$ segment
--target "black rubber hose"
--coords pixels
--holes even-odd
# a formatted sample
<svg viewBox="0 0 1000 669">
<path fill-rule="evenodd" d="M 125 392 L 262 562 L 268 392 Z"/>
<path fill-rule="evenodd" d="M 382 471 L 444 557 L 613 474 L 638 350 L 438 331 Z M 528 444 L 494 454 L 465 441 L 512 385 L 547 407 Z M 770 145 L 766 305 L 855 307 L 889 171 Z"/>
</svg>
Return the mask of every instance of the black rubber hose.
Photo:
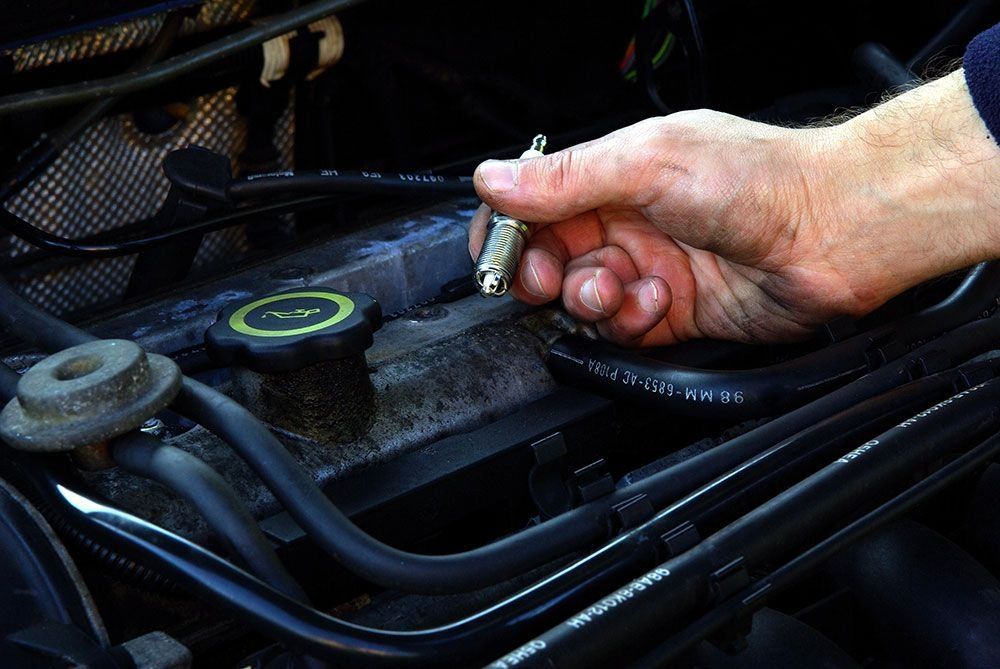
<svg viewBox="0 0 1000 669">
<path fill-rule="evenodd" d="M 121 238 L 103 233 L 79 239 L 73 239 L 52 234 L 35 226 L 0 207 L 0 228 L 37 247 L 53 253 L 74 257 L 95 258 L 118 257 L 138 253 L 150 247 L 160 245 L 197 234 L 204 234 L 242 224 L 250 224 L 258 220 L 266 220 L 270 216 L 322 205 L 330 202 L 330 196 L 310 196 L 245 207 L 185 226 L 152 232 L 135 233 Z M 137 229 L 143 229 L 155 223 L 152 218 L 128 225 Z"/>
<path fill-rule="evenodd" d="M 250 200 L 283 197 L 291 193 L 314 194 L 345 193 L 379 195 L 420 195 L 477 196 L 470 176 L 450 176 L 389 172 L 328 170 L 312 172 L 284 172 L 251 175 L 233 180 L 228 189 L 228 195 L 235 202 Z"/>
<path fill-rule="evenodd" d="M 147 435 L 132 433 L 111 441 L 111 455 L 116 464 L 127 472 L 159 483 L 194 507 L 217 536 L 223 540 L 231 552 L 240 559 L 253 574 L 287 596 L 304 603 L 309 603 L 306 594 L 277 557 L 272 546 L 233 489 L 218 473 L 198 458 L 178 448 L 166 445 Z"/>
<path fill-rule="evenodd" d="M 967 326 L 945 336 L 931 346 L 927 346 L 900 361 L 897 366 L 889 366 L 834 394 L 840 396 L 833 404 L 821 401 L 813 404 L 826 404 L 826 410 L 840 402 L 848 406 L 882 384 L 892 387 L 907 377 L 908 368 L 921 359 L 925 365 L 932 361 L 939 363 L 950 353 L 956 355 L 969 355 L 987 347 L 997 335 L 997 319 L 988 319 Z M 8 324 L 20 324 L 19 333 L 38 343 L 44 343 L 59 348 L 93 339 L 90 335 L 50 317 L 46 317 L 10 291 L 9 287 L 0 284 L 0 302 L 5 308 L 0 313 L 0 317 Z M 25 319 L 18 313 L 25 308 L 34 313 L 34 318 Z M 798 420 L 813 420 L 801 409 L 796 416 Z M 30 326 L 44 329 L 22 331 L 26 323 Z M 641 482 L 647 484 L 660 481 L 661 477 Z M 638 492 L 638 483 L 635 489 L 627 492 Z M 550 605 L 558 603 L 548 599 Z M 768 425 L 779 423 L 781 418 Z M 574 517 L 571 511 L 566 517 Z M 475 624 L 483 624 L 480 618 Z M 604 582 L 595 578 L 593 582 Z"/>
<path fill-rule="evenodd" d="M 150 88 L 197 70 L 253 46 L 360 3 L 362 0 L 318 0 L 310 4 L 260 22 L 254 26 L 162 62 L 136 71 L 101 79 L 8 95 L 0 98 L 0 116 L 87 102 L 111 96 L 118 96 Z"/>
<path fill-rule="evenodd" d="M 832 590 L 849 589 L 855 604 L 852 609 L 878 642 L 881 661 L 874 664 L 917 667 L 995 667 L 1000 659 L 1000 581 L 962 548 L 929 527 L 912 519 L 902 519 L 847 550 L 832 560 L 822 574 Z"/>
<path fill-rule="evenodd" d="M 802 579 L 839 552 L 904 514 L 990 463 L 1000 455 L 1000 434 L 991 437 L 903 492 L 802 553 L 769 575 L 738 592 L 700 618 L 669 638 L 633 665 L 634 669 L 656 669 L 666 666 L 694 645 L 720 631 L 751 612 L 765 600 Z"/>
<path fill-rule="evenodd" d="M 25 155 L 19 158 L 13 171 L 0 180 L 0 204 L 20 191 L 35 177 L 58 157 L 62 151 L 88 127 L 112 109 L 119 99 L 114 97 L 109 97 L 89 104 L 53 133 L 42 136 L 34 143 Z M 171 12 L 164 20 L 159 30 L 144 53 L 127 71 L 134 72 L 146 67 L 160 60 L 167 54 L 174 43 L 183 23 L 183 16 L 181 12 Z"/>
<path fill-rule="evenodd" d="M 5 281 L 0 278 L 0 323 L 14 335 L 26 342 L 44 351 L 52 353 L 77 345 L 97 340 L 97 337 L 60 319 L 33 305 L 20 295 Z"/>
<path fill-rule="evenodd" d="M 472 646 L 483 649 L 483 639 L 503 637 L 500 633 L 521 622 L 532 620 L 531 613 L 548 610 L 565 602 L 571 594 L 579 591 L 586 586 L 594 586 L 601 587 L 608 579 L 609 570 L 599 570 L 585 571 L 581 569 L 573 574 L 575 578 L 584 578 L 583 582 L 576 581 L 579 587 L 573 587 L 569 592 L 562 590 L 563 597 L 549 596 L 552 592 L 545 589 L 554 581 L 543 582 L 529 589 L 525 595 L 514 598 L 514 603 L 509 606 L 494 607 L 482 615 L 473 618 L 459 626 L 449 626 L 447 634 L 431 635 L 420 641 L 429 643 L 436 637 L 436 644 L 446 638 L 449 643 L 455 642 L 456 638 L 471 638 L 475 630 L 490 630 L 489 636 L 477 636 Z M 986 327 L 995 321 L 990 320 L 972 324 L 943 338 L 942 344 L 948 344 L 957 351 L 969 351 L 985 345 L 983 341 L 976 341 L 997 333 Z M 29 333 L 34 341 L 43 340 L 52 345 L 54 341 L 70 344 L 93 339 L 86 333 L 49 317 L 49 321 L 41 320 L 41 324 L 58 332 Z M 15 294 L 12 300 L 10 295 L 3 295 L 0 289 L 0 304 L 5 304 L 4 316 L 8 317 L 23 308 L 34 309 Z M 593 566 L 604 555 L 620 546 L 631 548 L 627 541 L 637 535 L 630 533 L 629 537 L 613 542 L 613 546 L 603 549 L 584 561 Z M 886 368 L 878 372 L 891 384 L 893 376 L 886 377 L 886 372 L 892 372 L 901 379 L 905 368 L 896 369 Z M 585 513 L 571 512 L 556 519 L 579 517 L 588 513 L 594 513 L 595 508 L 581 510 Z M 490 618 L 489 614 L 500 612 L 509 613 L 522 613 L 505 619 Z M 947 350 L 949 346 L 939 348 L 922 350 L 918 353 L 927 355 L 936 351 L 940 354 Z M 859 393 L 847 394 L 841 392 L 842 401 L 847 401 L 849 407 L 852 398 L 857 399 Z M 910 365 L 920 357 L 908 356 L 905 362 Z M 602 526 L 606 523 L 606 513 L 598 513 Z M 630 550 L 624 555 L 642 555 L 642 551 Z M 553 520 L 545 525 L 552 529 L 560 524 Z M 872 384 L 867 384 L 860 395 L 871 390 Z M 653 543 L 647 540 L 643 541 L 648 548 Z M 551 578 L 558 580 L 563 571 Z M 935 358 L 939 363 L 943 357 L 939 355 Z M 630 494 L 638 491 L 628 490 Z M 471 652 L 471 645 L 466 652 Z M 565 580 L 561 583 L 566 586 Z"/>
<path fill-rule="evenodd" d="M 801 358 L 763 368 L 747 370 L 707 370 L 666 363 L 606 343 L 575 336 L 563 336 L 553 343 L 549 351 L 548 368 L 559 381 L 672 414 L 730 422 L 779 413 L 790 406 L 802 403 L 860 375 L 869 368 L 863 352 L 871 343 L 866 339 L 853 339 L 829 346 Z"/>
<path fill-rule="evenodd" d="M 863 400 L 874 397 L 925 373 L 948 368 L 993 349 L 1000 338 L 1000 318 L 993 317 L 962 326 L 847 385 L 697 456 L 671 466 L 618 491 L 648 492 L 655 505 L 662 505 L 676 499 L 694 486 L 701 485 L 731 470 L 775 444 Z"/>
<path fill-rule="evenodd" d="M 957 325 L 978 318 L 984 318 L 995 312 L 1000 301 L 1000 262 L 990 261 L 977 264 L 971 268 L 958 286 L 943 300 L 917 313 L 902 319 L 891 326 L 894 331 L 904 335 L 906 343 L 916 343 Z"/>
<path fill-rule="evenodd" d="M 606 513 L 576 514 L 554 523 L 536 526 L 510 538 L 468 552 L 445 556 L 418 555 L 390 547 L 364 533 L 332 503 L 263 423 L 231 398 L 190 378 L 185 378 L 173 407 L 226 440 L 263 480 L 296 521 L 324 549 L 349 569 L 380 585 L 403 590 L 434 593 L 467 591 L 502 581 L 576 550 L 586 543 L 607 536 Z M 19 337 L 46 350 L 55 351 L 97 339 L 93 336 L 36 308 L 14 292 L 6 282 L 0 281 L 0 321 Z M 575 531 L 559 532 L 559 526 L 576 527 Z"/>
<path fill-rule="evenodd" d="M 476 196 L 471 177 L 453 177 L 392 173 L 331 171 L 314 175 L 287 173 L 287 177 L 266 176 L 235 181 L 233 185 L 236 198 L 266 200 L 184 226 L 135 234 L 119 239 L 109 239 L 105 233 L 88 238 L 76 239 L 55 235 L 35 226 L 5 209 L 0 208 L 0 228 L 37 247 L 63 255 L 88 258 L 116 257 L 138 253 L 148 248 L 241 224 L 264 220 L 269 216 L 327 203 L 333 194 L 346 193 L 361 195 L 468 197 Z M 297 192 L 313 193 L 307 196 L 266 201 L 278 195 Z M 155 218 L 134 223 L 129 226 L 141 229 L 155 224 Z"/>
<path fill-rule="evenodd" d="M 775 414 L 790 407 L 799 405 L 862 373 L 870 367 L 905 353 L 908 346 L 992 312 L 1000 295 L 1000 263 L 991 262 L 974 266 L 957 288 L 943 301 L 896 323 L 863 333 L 792 360 L 767 367 L 747 370 L 705 370 L 664 363 L 624 349 L 580 337 L 566 336 L 552 343 L 547 366 L 559 380 L 645 406 L 679 415 L 730 421 Z"/>
<path fill-rule="evenodd" d="M 602 538 L 607 532 L 603 522 L 597 527 L 583 515 L 555 523 L 556 528 L 543 523 L 491 544 L 461 553 L 445 555 L 422 555 L 400 550 L 382 543 L 359 528 L 330 501 L 312 479 L 269 430 L 246 409 L 225 395 L 187 377 L 173 406 L 176 411 L 208 429 L 227 442 L 266 484 L 290 515 L 319 546 L 349 570 L 383 587 L 410 592 L 434 594 L 470 591 L 503 581 L 581 548 L 580 527 L 588 540 Z M 564 526 L 571 531 L 558 531 Z"/>
<path fill-rule="evenodd" d="M 844 388 L 708 452 L 601 499 L 489 545 L 457 554 L 438 556 L 420 555 L 394 549 L 365 534 L 337 509 L 268 429 L 243 407 L 226 396 L 191 379 L 185 379 L 175 407 L 220 436 L 241 455 L 312 539 L 349 569 L 387 588 L 431 593 L 470 590 L 501 581 L 608 537 L 613 506 L 645 493 L 654 508 L 660 508 L 735 467 L 779 441 L 831 415 L 908 381 L 914 363 L 939 365 L 945 369 L 989 348 L 1000 333 L 1000 319 L 991 318 L 965 326 Z M 0 281 L 0 321 L 27 340 L 51 351 L 93 340 L 93 336 L 39 311 Z"/>
<path fill-rule="evenodd" d="M 309 475 L 251 413 L 230 398 L 187 378 L 173 407 L 183 415 L 205 426 L 229 443 L 268 486 L 289 513 L 313 540 L 348 569 L 383 587 L 413 592 L 434 593 L 467 591 L 500 582 L 579 549 L 608 535 L 611 507 L 645 492 L 655 508 L 673 501 L 699 484 L 712 470 L 703 467 L 695 477 L 673 472 L 623 489 L 599 503 L 579 508 L 494 543 L 461 553 L 431 556 L 400 551 L 374 539 L 355 526 L 313 483 Z M 816 447 L 846 432 L 842 422 L 831 429 L 827 424 L 815 425 L 801 437 L 779 445 L 697 498 L 700 504 L 706 504 L 782 464 L 794 461 L 808 445 Z M 901 392 L 897 402 L 921 402 L 927 394 L 945 389 L 952 382 L 942 375 Z M 876 403 L 857 414 L 866 423 L 891 410 L 891 403 Z M 683 463 L 682 470 L 699 469 L 700 460 L 716 460 L 712 451 Z M 767 447 L 758 444 L 758 453 Z"/>
<path fill-rule="evenodd" d="M 711 536 L 687 552 L 665 562 L 641 578 L 627 584 L 528 643 L 538 649 L 521 663 L 526 667 L 572 667 L 603 666 L 612 656 L 618 663 L 629 660 L 627 654 L 641 652 L 643 644 L 693 612 L 710 604 L 713 595 L 742 580 L 741 571 L 758 569 L 803 544 L 905 481 L 913 473 L 956 450 L 956 433 L 960 442 L 980 441 L 1000 428 L 1000 379 L 993 379 L 958 393 L 843 455 L 837 460 Z M 614 608 L 612 616 L 602 614 Z"/>
<path fill-rule="evenodd" d="M 46 487 L 46 494 L 69 515 L 86 527 L 89 534 L 100 536 L 102 540 L 139 555 L 195 594 L 267 635 L 311 655 L 340 660 L 360 660 L 370 664 L 396 666 L 406 664 L 439 665 L 470 662 L 508 638 L 512 632 L 521 632 L 532 619 L 532 611 L 513 618 L 501 627 L 482 627 L 479 620 L 494 608 L 438 628 L 403 632 L 373 629 L 346 622 L 305 607 L 277 593 L 255 579 L 208 552 L 165 531 L 79 494 L 44 477 L 46 472 L 38 472 L 37 483 Z M 924 443 L 909 442 L 904 449 L 897 440 L 878 452 L 889 450 L 908 460 L 934 456 Z M 662 571 L 652 570 L 625 599 L 636 598 L 646 603 L 654 585 L 666 577 Z M 865 480 L 881 481 L 886 469 L 896 471 L 901 467 L 886 466 L 882 457 Z M 537 643 L 528 643 L 519 658 L 530 663 L 530 654 L 541 649 Z M 831 495 L 841 506 L 857 490 L 848 485 L 843 494 Z M 687 571 L 701 583 L 705 581 L 701 563 Z M 598 616 L 622 605 L 617 597 L 612 603 L 600 606 Z M 811 507 L 792 503 L 790 511 L 811 515 Z M 954 417 L 937 415 L 950 431 L 955 425 Z M 566 599 L 545 599 L 547 608 L 566 603 Z M 687 598 L 701 600 L 704 596 L 693 591 Z M 683 597 L 669 601 L 679 604 L 685 601 Z M 962 415 L 968 422 L 969 414 L 963 411 Z M 618 611 L 604 618 L 615 618 Z M 541 586 L 528 587 L 527 592 Z M 670 572 L 671 577 L 682 572 Z"/>
<path fill-rule="evenodd" d="M 299 585 L 288 573 L 274 552 L 273 547 L 230 485 L 214 470 L 198 458 L 178 448 L 166 445 L 147 435 L 136 432 L 121 436 L 110 443 L 112 458 L 119 467 L 132 474 L 156 481 L 193 506 L 206 521 L 208 525 L 247 566 L 250 571 L 280 592 L 299 601 L 308 603 L 308 599 Z M 6 402 L 14 397 L 20 376 L 5 364 L 0 364 L 0 400 Z"/>
<path fill-rule="evenodd" d="M 718 523 L 720 519 L 731 520 L 736 509 L 749 509 L 785 487 L 811 473 L 825 461 L 840 452 L 846 444 L 860 442 L 954 392 L 996 376 L 1000 368 L 1000 362 L 989 361 L 970 364 L 913 381 L 825 419 L 778 443 L 687 495 L 658 515 L 662 517 L 674 516 L 674 523 L 665 529 L 671 529 L 683 522 L 691 522 L 703 529 L 706 522 Z"/>
<path fill-rule="evenodd" d="M 20 379 L 20 375 L 5 364 L 0 364 L 0 399 L 5 403 L 15 396 L 18 383 Z"/>
</svg>

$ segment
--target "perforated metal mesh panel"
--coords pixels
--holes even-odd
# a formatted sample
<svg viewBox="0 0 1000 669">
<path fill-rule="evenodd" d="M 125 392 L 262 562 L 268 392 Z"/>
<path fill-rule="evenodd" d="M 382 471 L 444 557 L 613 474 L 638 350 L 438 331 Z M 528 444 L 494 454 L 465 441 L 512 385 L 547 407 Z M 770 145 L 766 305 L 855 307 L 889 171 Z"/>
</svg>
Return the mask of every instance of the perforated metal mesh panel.
<svg viewBox="0 0 1000 669">
<path fill-rule="evenodd" d="M 195 144 L 235 158 L 244 149 L 246 128 L 236 109 L 234 87 L 190 100 L 190 111 L 182 121 L 169 131 L 153 136 L 142 133 L 127 115 L 104 119 L 84 132 L 47 170 L 24 191 L 5 205 L 9 210 L 41 228 L 60 236 L 78 237 L 118 227 L 154 214 L 167 196 L 168 184 L 160 169 L 167 152 Z M 134 257 L 85 262 L 21 280 L 19 287 L 36 303 L 59 314 L 119 298 L 128 281 Z M 133 47 L 153 37 L 162 17 L 149 17 L 125 23 L 120 31 L 115 27 L 68 36 L 17 50 L 26 58 L 23 69 L 49 62 L 77 58 Z M 198 252 L 194 267 L 202 267 L 246 250 L 246 237 L 242 227 L 207 234 Z M 229 22 L 245 16 L 251 3 L 247 0 L 207 4 L 190 29 Z M 290 107 L 277 124 L 275 142 L 285 166 L 292 166 L 294 119 Z M 12 258 L 32 250 L 30 244 L 14 239 L 4 253 Z"/>
<path fill-rule="evenodd" d="M 112 27 L 105 27 L 73 33 L 46 41 L 22 46 L 7 52 L 13 63 L 15 73 L 40 67 L 124 51 L 148 43 L 156 33 L 163 20 L 163 15 L 150 15 L 123 22 Z M 188 34 L 229 24 L 247 17 L 254 6 L 254 0 L 210 0 L 200 7 L 198 14 L 185 20 L 180 33 Z"/>
</svg>

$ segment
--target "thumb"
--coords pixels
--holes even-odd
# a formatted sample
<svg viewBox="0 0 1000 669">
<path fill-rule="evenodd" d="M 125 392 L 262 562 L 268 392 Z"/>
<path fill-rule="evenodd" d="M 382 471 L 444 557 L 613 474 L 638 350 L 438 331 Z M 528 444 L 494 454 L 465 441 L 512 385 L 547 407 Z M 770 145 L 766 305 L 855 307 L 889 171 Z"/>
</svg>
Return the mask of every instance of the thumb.
<svg viewBox="0 0 1000 669">
<path fill-rule="evenodd" d="M 567 149 L 548 155 L 518 160 L 489 160 L 479 165 L 474 174 L 474 184 L 479 195 L 491 208 L 518 219 L 538 223 L 557 222 L 604 205 L 629 204 L 633 198 L 637 182 L 637 166 L 624 142 L 599 141 Z"/>
</svg>

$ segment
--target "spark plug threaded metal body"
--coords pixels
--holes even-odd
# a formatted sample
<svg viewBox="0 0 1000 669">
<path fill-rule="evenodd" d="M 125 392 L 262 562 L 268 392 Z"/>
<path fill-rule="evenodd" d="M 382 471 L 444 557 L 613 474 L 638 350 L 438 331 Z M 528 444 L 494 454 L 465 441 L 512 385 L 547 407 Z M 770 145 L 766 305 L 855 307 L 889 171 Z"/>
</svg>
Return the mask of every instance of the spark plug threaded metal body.
<svg viewBox="0 0 1000 669">
<path fill-rule="evenodd" d="M 479 258 L 476 265 L 476 280 L 483 296 L 503 296 L 512 285 L 520 258 L 525 246 L 529 232 L 528 226 L 520 221 L 494 211 L 487 224 L 487 232 Z"/>
<path fill-rule="evenodd" d="M 523 222 L 494 210 L 487 224 L 486 235 L 475 269 L 475 280 L 483 297 L 503 296 L 513 284 L 521 257 L 529 236 L 529 227 Z M 520 158 L 536 157 L 542 155 L 546 144 L 545 135 L 536 135 L 529 149 Z"/>
</svg>

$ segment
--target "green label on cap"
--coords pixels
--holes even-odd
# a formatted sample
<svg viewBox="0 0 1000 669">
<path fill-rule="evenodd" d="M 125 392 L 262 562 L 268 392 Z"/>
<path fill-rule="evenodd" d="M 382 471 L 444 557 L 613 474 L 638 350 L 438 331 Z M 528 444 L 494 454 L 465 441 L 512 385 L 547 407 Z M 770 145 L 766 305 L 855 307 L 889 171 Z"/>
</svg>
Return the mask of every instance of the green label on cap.
<svg viewBox="0 0 1000 669">
<path fill-rule="evenodd" d="M 280 337 L 306 334 L 327 328 L 343 321 L 354 311 L 355 305 L 350 298 L 336 293 L 305 291 L 269 296 L 243 306 L 230 317 L 229 326 L 235 331 L 246 335 L 262 337 Z"/>
</svg>

